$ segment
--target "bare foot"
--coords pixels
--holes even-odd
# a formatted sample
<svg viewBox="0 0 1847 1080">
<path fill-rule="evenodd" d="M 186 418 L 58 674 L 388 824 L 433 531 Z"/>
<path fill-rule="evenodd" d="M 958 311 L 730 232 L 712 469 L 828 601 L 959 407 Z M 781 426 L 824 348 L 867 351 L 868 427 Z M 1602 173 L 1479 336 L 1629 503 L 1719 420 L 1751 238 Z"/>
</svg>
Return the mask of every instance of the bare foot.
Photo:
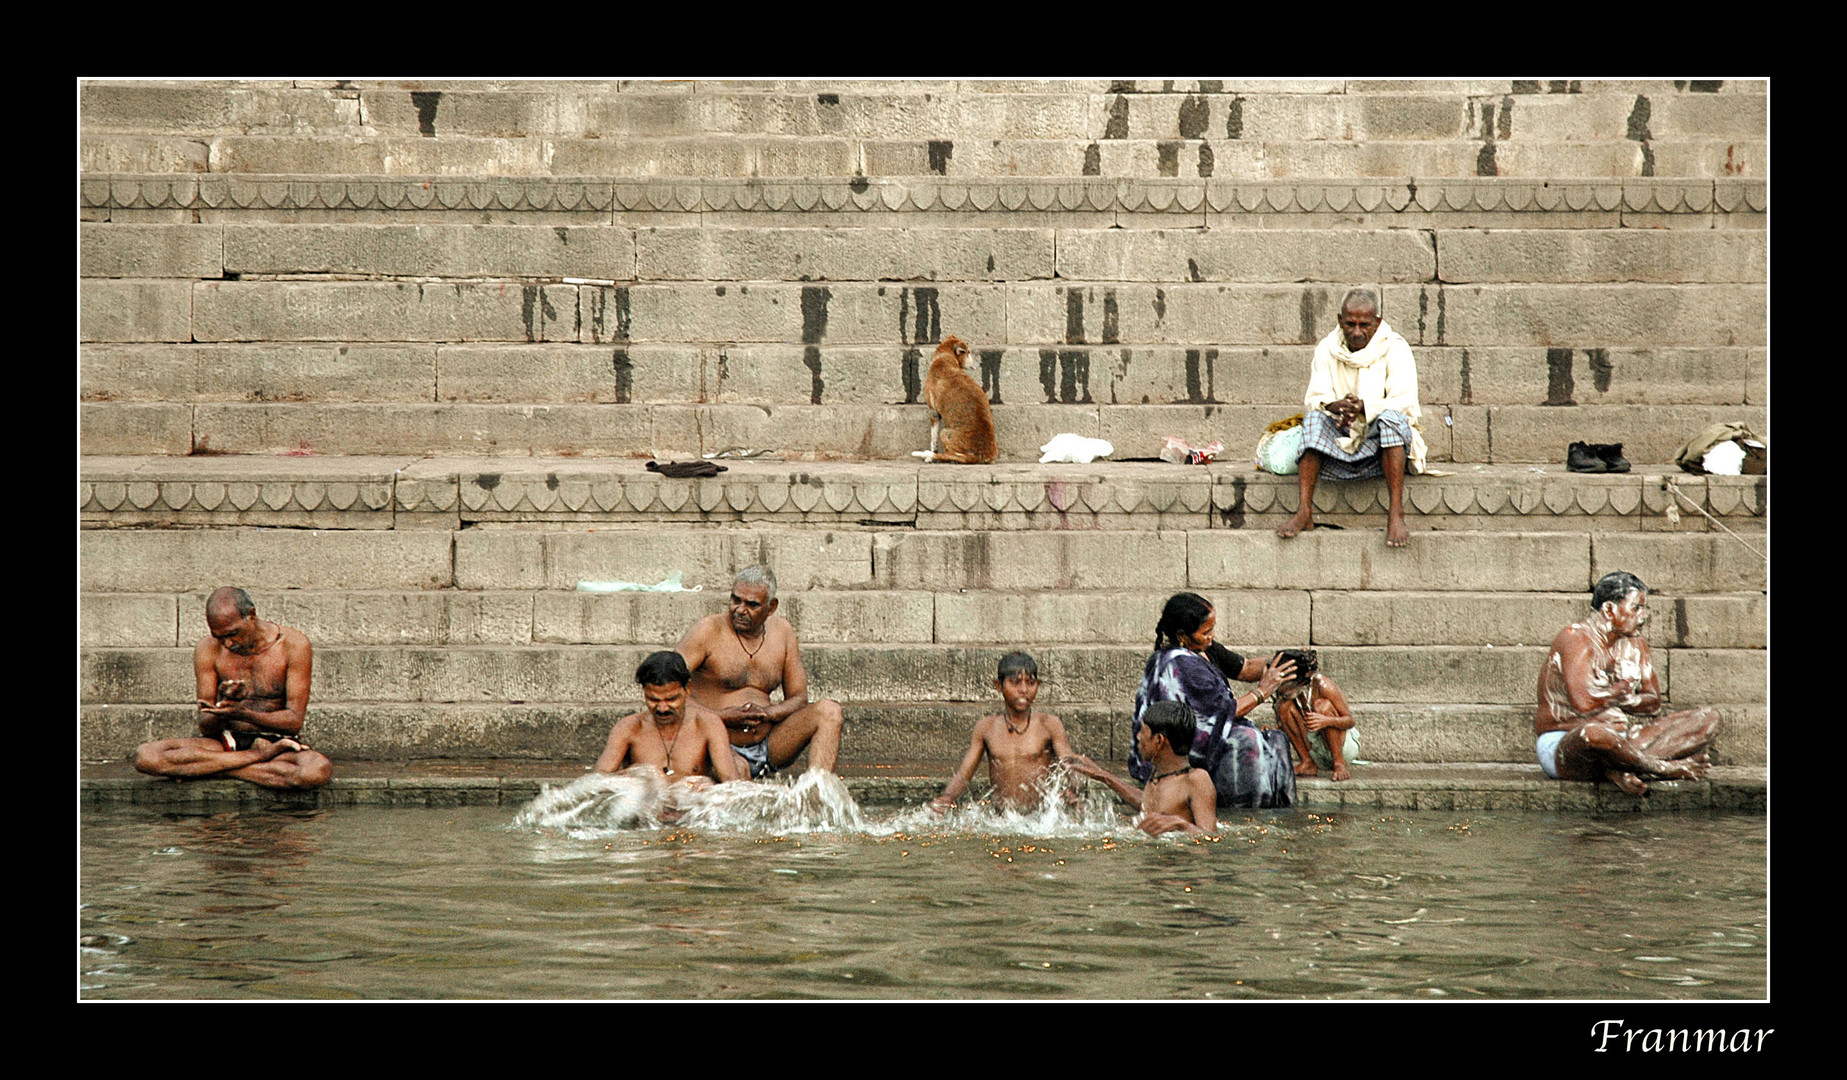
<svg viewBox="0 0 1847 1080">
<path fill-rule="evenodd" d="M 288 738 L 283 738 L 272 740 L 257 740 L 255 748 L 262 749 L 264 753 L 260 761 L 269 761 L 284 753 L 301 751 L 307 749 L 304 745 Z"/>
<path fill-rule="evenodd" d="M 1388 516 L 1388 524 L 1386 534 L 1386 543 L 1388 547 L 1401 548 L 1408 546 L 1409 542 L 1408 528 L 1401 514 L 1393 514 Z"/>
<path fill-rule="evenodd" d="M 1331 779 L 1336 782 L 1350 779 L 1351 775 L 1344 760 L 1337 760 L 1333 771 L 1331 775 Z"/>
<path fill-rule="evenodd" d="M 1306 761 L 1297 763 L 1293 771 L 1297 777 L 1313 777 L 1318 775 L 1318 768 L 1310 761 Z"/>
<path fill-rule="evenodd" d="M 1280 538 L 1286 539 L 1291 538 L 1303 531 L 1313 529 L 1312 507 L 1305 506 L 1301 509 L 1276 530 L 1276 535 Z"/>
<path fill-rule="evenodd" d="M 1707 777 L 1710 766 L 1710 758 L 1707 752 L 1703 752 L 1691 758 L 1663 761 L 1662 766 L 1656 773 L 1666 779 L 1686 779 L 1699 780 Z"/>
<path fill-rule="evenodd" d="M 1647 784 L 1634 774 L 1612 769 L 1606 771 L 1606 776 L 1623 791 L 1633 796 L 1641 797 L 1647 794 Z"/>
</svg>

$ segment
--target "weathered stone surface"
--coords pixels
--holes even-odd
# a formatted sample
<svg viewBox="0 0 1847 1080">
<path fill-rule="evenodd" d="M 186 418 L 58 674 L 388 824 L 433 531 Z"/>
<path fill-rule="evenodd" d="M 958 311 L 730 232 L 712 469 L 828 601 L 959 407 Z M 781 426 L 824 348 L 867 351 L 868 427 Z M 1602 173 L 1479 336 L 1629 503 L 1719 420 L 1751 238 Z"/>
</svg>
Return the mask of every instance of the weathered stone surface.
<svg viewBox="0 0 1847 1080">
<path fill-rule="evenodd" d="M 576 644 L 651 644 L 671 649 L 701 617 L 726 611 L 728 582 L 696 593 L 662 594 L 640 593 L 541 593 L 535 598 L 534 641 Z M 807 591 L 779 597 L 778 615 L 790 620 L 803 644 L 886 643 L 929 643 L 932 639 L 935 605 L 931 594 L 920 592 L 871 592 Z"/>
<path fill-rule="evenodd" d="M 1154 593 L 1022 592 L 983 590 L 936 594 L 936 642 L 950 644 L 981 643 L 1140 644 L 1150 640 L 1167 595 Z M 1208 594 L 1218 613 L 1219 625 L 1248 638 L 1278 641 L 1308 641 L 1311 604 L 1305 591 L 1275 592 L 1255 590 L 1233 590 Z"/>
<path fill-rule="evenodd" d="M 1763 650 L 1731 649 L 1683 649 L 1670 652 L 1667 678 L 1662 687 L 1670 708 L 1683 709 L 1712 704 L 1744 703 L 1755 704 L 1767 701 L 1768 691 L 1768 653 Z"/>
<path fill-rule="evenodd" d="M 1442 280 L 1449 283 L 1500 282 L 1540 282 L 1761 283 L 1767 280 L 1767 237 L 1755 232 L 1711 230 L 1577 230 L 1539 229 L 1531 230 L 1447 230 L 1436 233 L 1435 246 Z"/>
<path fill-rule="evenodd" d="M 295 89 L 285 85 L 209 82 L 172 84 L 140 83 L 129 84 L 87 81 L 80 87 L 79 110 L 85 131 L 110 131 L 211 134 L 227 131 L 303 134 L 357 130 L 360 118 L 358 98 L 330 89 Z"/>
<path fill-rule="evenodd" d="M 909 458 L 911 451 L 928 448 L 930 422 L 927 406 L 836 405 L 830 406 L 767 406 L 738 404 L 689 406 L 661 405 L 652 407 L 653 445 L 662 454 L 703 454 L 735 447 L 781 450 L 787 457 L 805 457 L 886 460 Z"/>
<path fill-rule="evenodd" d="M 1059 230 L 1058 235 L 1058 276 L 1078 281 L 1195 282 L 1218 281 L 1257 282 L 1296 281 L 1429 281 L 1437 271 L 1436 250 L 1427 234 L 1397 230 L 1340 231 L 1320 230 L 1116 230 Z"/>
<path fill-rule="evenodd" d="M 344 591 L 336 592 L 252 591 L 252 597 L 263 616 L 300 629 L 318 647 L 337 645 L 525 645 L 533 642 L 535 597 L 526 593 Z M 197 595 L 181 609 L 203 611 L 204 595 Z"/>
<path fill-rule="evenodd" d="M 701 227 L 641 229 L 636 233 L 637 267 L 632 276 L 640 280 L 748 281 L 991 281 L 1048 278 L 1054 275 L 1052 231 L 1039 229 L 750 229 Z"/>
<path fill-rule="evenodd" d="M 1767 430 L 1767 410 L 1760 406 L 1734 405 L 1638 405 L 1597 404 L 1574 408 L 1516 405 L 1490 406 L 1490 460 L 1497 462 L 1546 462 L 1563 471 L 1570 442 L 1622 443 L 1625 457 L 1633 463 L 1669 463 L 1687 441 L 1711 424 L 1739 420 L 1757 431 Z"/>
<path fill-rule="evenodd" d="M 80 598 L 78 614 L 79 639 L 81 646 L 138 647 L 174 646 L 179 645 L 176 600 L 171 596 L 107 593 L 83 593 Z"/>
<path fill-rule="evenodd" d="M 1643 284 L 1385 286 L 1386 319 L 1415 345 L 1537 345 L 1573 347 L 1763 345 L 1767 328 L 1767 288 L 1761 285 L 1673 285 Z M 1398 316 L 1398 312 L 1419 314 L 1417 321 Z"/>
<path fill-rule="evenodd" d="M 256 344 L 88 344 L 82 349 L 79 371 L 81 393 L 85 400 L 217 402 L 230 401 L 431 401 L 437 397 L 438 371 L 436 346 L 384 344 L 320 345 L 267 342 Z"/>
<path fill-rule="evenodd" d="M 207 587 L 209 583 L 237 583 L 251 589 L 328 588 L 351 589 L 386 588 L 409 589 L 444 588 L 452 583 L 451 539 L 447 534 L 395 531 L 370 532 L 248 529 L 83 530 L 80 534 L 80 586 L 87 592 L 178 592 Z M 252 504 L 261 497 L 261 485 L 248 483 L 227 484 L 230 501 Z"/>
<path fill-rule="evenodd" d="M 436 400 L 470 402 L 591 402 L 609 404 L 700 401 L 718 394 L 724 352 L 712 346 L 542 343 L 532 344 L 442 345 L 436 350 Z"/>
<path fill-rule="evenodd" d="M 85 134 L 80 137 L 79 152 L 80 167 L 84 173 L 206 173 L 210 167 L 210 146 L 205 140 L 158 136 Z"/>
<path fill-rule="evenodd" d="M 1160 589 L 1187 579 L 1186 566 L 1189 534 L 1166 532 L 919 532 L 911 533 L 880 532 L 872 535 L 874 579 L 881 588 L 943 591 L 961 589 Z"/>
<path fill-rule="evenodd" d="M 195 317 L 194 337 L 203 341 L 474 341 L 574 341 L 578 339 L 577 286 L 510 283 L 428 283 L 395 282 L 209 282 L 190 288 Z"/>
<path fill-rule="evenodd" d="M 217 451 L 243 454 L 301 452 L 343 454 L 626 455 L 649 452 L 651 426 L 646 409 L 616 405 L 457 404 L 332 404 L 199 405 L 197 437 Z"/>
<path fill-rule="evenodd" d="M 139 454 L 184 455 L 193 451 L 193 406 L 184 404 L 144 403 L 103 404 L 86 402 L 80 406 L 79 450 L 86 454 Z"/>
<path fill-rule="evenodd" d="M 1344 591 L 1320 590 L 1313 593 L 1315 645 L 1547 645 L 1563 627 L 1589 614 L 1588 592 L 1572 594 Z M 1650 599 L 1654 611 L 1649 630 L 1650 639 L 1656 649 L 1674 647 L 1763 648 L 1767 641 L 1767 605 L 1762 594 L 1720 596 L 1657 596 Z"/>
<path fill-rule="evenodd" d="M 191 284 L 183 282 L 89 278 L 80 286 L 81 336 L 83 341 L 124 342 L 187 341 L 193 337 Z"/>
<path fill-rule="evenodd" d="M 1316 530 L 1283 541 L 1267 530 L 1217 530 L 1187 534 L 1188 583 L 1196 589 L 1229 588 L 1436 590 L 1551 592 L 1589 590 L 1590 542 L 1586 535 L 1566 533 L 1426 533 L 1407 549 L 1387 550 L 1378 535 Z"/>
<path fill-rule="evenodd" d="M 1006 286 L 952 284 L 943 287 L 846 283 L 806 286 L 782 284 L 638 285 L 627 290 L 632 318 L 628 332 L 631 341 L 800 342 L 824 325 L 825 341 L 838 344 L 937 342 L 945 333 L 984 342 L 1007 340 L 1010 304 Z"/>
<path fill-rule="evenodd" d="M 223 227 L 225 269 L 240 274 L 296 274 L 311 273 L 474 278 L 574 277 L 628 279 L 636 274 L 633 230 L 614 227 L 533 228 L 514 225 L 317 225 L 233 225 Z"/>
<path fill-rule="evenodd" d="M 1598 532 L 1589 537 L 1592 551 L 1591 582 L 1619 569 L 1635 574 L 1652 589 L 1678 594 L 1760 591 L 1767 589 L 1767 563 L 1736 539 L 1723 533 L 1701 534 L 1630 534 Z"/>
<path fill-rule="evenodd" d="M 463 589 L 575 589 L 579 581 L 627 581 L 653 585 L 679 570 L 685 588 L 727 589 L 735 572 L 755 563 L 769 566 L 776 572 L 781 588 L 792 593 L 809 589 L 864 586 L 873 579 L 873 534 L 864 532 L 781 530 L 700 530 L 691 533 L 658 529 L 602 528 L 593 530 L 536 532 L 523 530 L 471 529 L 455 535 L 456 584 Z"/>
<path fill-rule="evenodd" d="M 84 223 L 80 230 L 79 270 L 85 278 L 216 278 L 224 276 L 222 228 L 210 225 L 108 224 Z"/>
<path fill-rule="evenodd" d="M 1139 284 L 1076 286 L 1021 284 L 1007 286 L 1007 341 L 1023 343 L 1112 344 L 1119 342 L 1190 345 L 1205 342 L 1234 345 L 1312 344 L 1334 328 L 1336 311 L 1346 286 L 1322 285 L 1173 284 L 1162 286 Z M 1386 319 L 1396 325 L 1399 317 L 1389 292 L 1382 301 Z M 1416 294 L 1409 294 L 1407 312 L 1416 312 Z"/>
<path fill-rule="evenodd" d="M 1654 406 L 1693 404 L 1762 404 L 1767 388 L 1767 353 L 1758 347 L 1656 348 L 1438 347 L 1416 347 L 1420 398 L 1423 403 L 1502 404 L 1641 404 Z"/>
</svg>

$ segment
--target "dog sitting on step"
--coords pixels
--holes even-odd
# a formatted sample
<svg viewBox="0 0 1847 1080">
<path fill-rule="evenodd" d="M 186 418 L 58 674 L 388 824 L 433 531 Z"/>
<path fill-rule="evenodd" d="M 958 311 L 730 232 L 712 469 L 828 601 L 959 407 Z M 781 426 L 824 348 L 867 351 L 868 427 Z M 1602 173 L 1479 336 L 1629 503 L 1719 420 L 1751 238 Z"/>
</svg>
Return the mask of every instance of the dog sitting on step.
<svg viewBox="0 0 1847 1080">
<path fill-rule="evenodd" d="M 968 344 L 950 335 L 937 347 L 924 383 L 925 398 L 932 412 L 931 450 L 912 452 L 923 461 L 969 464 L 992 464 L 998 453 L 992 413 L 986 394 L 966 369 L 972 358 Z"/>
</svg>

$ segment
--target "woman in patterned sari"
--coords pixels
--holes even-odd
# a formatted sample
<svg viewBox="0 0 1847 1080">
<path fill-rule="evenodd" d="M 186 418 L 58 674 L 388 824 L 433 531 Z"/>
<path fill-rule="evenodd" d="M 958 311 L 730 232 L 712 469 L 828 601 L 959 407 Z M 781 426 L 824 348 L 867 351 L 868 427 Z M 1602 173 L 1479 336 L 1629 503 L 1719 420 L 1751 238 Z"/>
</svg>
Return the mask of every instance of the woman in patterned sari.
<svg viewBox="0 0 1847 1080">
<path fill-rule="evenodd" d="M 1156 629 L 1155 650 L 1147 662 L 1136 698 L 1131 731 L 1129 769 L 1135 780 L 1146 783 L 1153 769 L 1133 748 L 1147 706 L 1160 701 L 1183 701 L 1192 708 L 1199 721 L 1189 763 L 1211 774 L 1221 808 L 1263 808 L 1292 806 L 1296 797 L 1293 761 L 1285 732 L 1259 729 L 1244 718 L 1293 676 L 1294 664 L 1288 661 L 1266 665 L 1257 659 L 1248 661 L 1213 641 L 1217 618 L 1210 602 L 1190 591 L 1169 598 Z M 1233 696 L 1227 678 L 1258 682 L 1257 689 Z"/>
</svg>

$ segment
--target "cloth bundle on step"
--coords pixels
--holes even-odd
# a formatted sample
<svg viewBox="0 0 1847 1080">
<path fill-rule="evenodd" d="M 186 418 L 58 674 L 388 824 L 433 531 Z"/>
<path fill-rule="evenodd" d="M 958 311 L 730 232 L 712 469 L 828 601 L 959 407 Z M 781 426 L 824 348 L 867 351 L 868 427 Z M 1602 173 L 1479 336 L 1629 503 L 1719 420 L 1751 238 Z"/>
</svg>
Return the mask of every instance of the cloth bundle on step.
<svg viewBox="0 0 1847 1080">
<path fill-rule="evenodd" d="M 727 471 L 727 467 L 708 461 L 696 461 L 660 463 L 651 459 L 646 464 L 646 469 L 670 478 L 712 477 L 722 472 Z"/>
</svg>

